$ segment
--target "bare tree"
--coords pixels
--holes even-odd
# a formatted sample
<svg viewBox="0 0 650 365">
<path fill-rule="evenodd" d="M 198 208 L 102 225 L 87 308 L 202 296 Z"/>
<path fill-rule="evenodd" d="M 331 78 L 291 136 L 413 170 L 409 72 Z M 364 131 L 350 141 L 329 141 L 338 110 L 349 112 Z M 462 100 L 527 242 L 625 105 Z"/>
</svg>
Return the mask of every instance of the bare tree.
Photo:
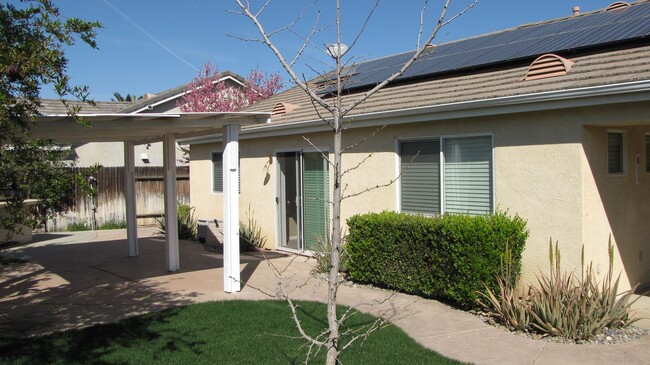
<svg viewBox="0 0 650 365">
<path fill-rule="evenodd" d="M 295 305 L 289 300 L 294 315 L 294 319 L 303 338 L 313 346 L 326 348 L 327 354 L 326 363 L 330 365 L 337 364 L 340 352 L 348 346 L 340 343 L 341 334 L 340 327 L 346 315 L 339 318 L 337 314 L 337 293 L 341 283 L 339 276 L 343 246 L 343 238 L 341 220 L 341 204 L 345 197 L 342 188 L 342 179 L 349 170 L 342 170 L 342 160 L 344 152 L 363 142 L 363 140 L 350 146 L 343 146 L 342 137 L 346 126 L 343 122 L 346 116 L 369 98 L 399 77 L 428 50 L 441 29 L 475 6 L 478 0 L 474 0 L 453 16 L 448 16 L 451 0 L 446 0 L 431 29 L 425 30 L 428 0 L 424 0 L 420 14 L 420 23 L 415 50 L 401 68 L 369 90 L 344 98 L 345 74 L 352 66 L 346 61 L 351 59 L 345 56 L 356 44 L 378 6 L 381 0 L 375 2 L 368 15 L 349 47 L 342 44 L 340 0 L 336 0 L 335 30 L 336 42 L 325 46 L 323 50 L 331 56 L 335 63 L 332 73 L 335 79 L 333 83 L 333 97 L 326 99 L 317 93 L 308 81 L 298 76 L 293 67 L 307 47 L 314 46 L 314 36 L 326 28 L 318 26 L 319 15 L 310 33 L 305 36 L 299 36 L 293 27 L 304 17 L 304 12 L 287 25 L 276 30 L 268 31 L 261 22 L 260 17 L 270 4 L 272 0 L 266 0 L 257 10 L 253 10 L 249 1 L 235 0 L 240 10 L 232 12 L 243 16 L 250 20 L 259 33 L 260 38 L 245 40 L 263 43 L 272 51 L 295 84 L 308 94 L 317 112 L 319 106 L 326 111 L 327 117 L 319 113 L 322 120 L 330 126 L 333 137 L 333 159 L 325 157 L 333 171 L 334 180 L 331 203 L 332 211 L 330 228 L 331 252 L 331 267 L 328 277 L 327 314 L 328 327 L 323 337 L 311 337 L 304 332 L 295 313 Z M 291 60 L 286 59 L 271 38 L 282 31 L 288 31 L 300 37 L 304 42 Z M 316 0 L 310 7 L 316 6 Z"/>
</svg>

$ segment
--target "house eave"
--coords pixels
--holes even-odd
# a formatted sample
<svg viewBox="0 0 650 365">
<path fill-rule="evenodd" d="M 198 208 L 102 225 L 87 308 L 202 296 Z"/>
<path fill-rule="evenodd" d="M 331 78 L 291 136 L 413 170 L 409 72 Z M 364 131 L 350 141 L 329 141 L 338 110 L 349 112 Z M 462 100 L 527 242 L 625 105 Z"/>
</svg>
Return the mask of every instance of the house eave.
<svg viewBox="0 0 650 365">
<path fill-rule="evenodd" d="M 348 128 L 358 128 L 429 121 L 446 120 L 485 116 L 532 112 L 546 110 L 554 110 L 629 102 L 650 101 L 650 80 L 639 81 L 588 87 L 509 96 L 418 107 L 352 115 L 345 118 L 354 120 Z M 270 123 L 252 126 L 242 129 L 241 139 L 247 139 L 322 132 L 330 130 L 329 126 L 320 120 L 276 124 Z M 221 141 L 221 135 L 214 135 L 196 139 L 187 142 L 193 144 L 211 143 Z"/>
</svg>

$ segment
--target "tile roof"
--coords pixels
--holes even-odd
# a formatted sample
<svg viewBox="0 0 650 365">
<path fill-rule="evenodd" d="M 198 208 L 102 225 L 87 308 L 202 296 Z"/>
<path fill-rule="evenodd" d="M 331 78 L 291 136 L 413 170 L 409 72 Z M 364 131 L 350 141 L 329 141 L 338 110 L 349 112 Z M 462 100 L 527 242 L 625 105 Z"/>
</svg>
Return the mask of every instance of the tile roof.
<svg viewBox="0 0 650 365">
<path fill-rule="evenodd" d="M 403 74 L 397 80 L 405 81 L 468 70 L 473 70 L 521 60 L 528 60 L 547 53 L 560 53 L 582 51 L 605 45 L 631 41 L 646 38 L 650 35 L 650 2 L 640 1 L 631 4 L 626 10 L 610 11 L 602 10 L 530 24 L 478 36 L 436 45 L 430 48 Z M 396 72 L 413 55 L 413 51 L 359 63 L 350 68 L 351 75 L 345 85 L 346 90 L 372 87 Z"/>
<path fill-rule="evenodd" d="M 349 116 L 370 113 L 481 100 L 495 98 L 565 90 L 646 80 L 650 80 L 650 39 L 644 38 L 636 41 L 615 45 L 608 44 L 582 52 L 565 52 L 561 55 L 575 63 L 567 75 L 536 80 L 524 80 L 529 65 L 539 54 L 533 56 L 529 59 L 506 63 L 493 67 L 450 74 L 438 75 L 405 83 L 399 83 L 388 86 L 357 107 Z M 301 105 L 297 109 L 282 116 L 272 117 L 272 124 L 317 121 L 319 117 L 306 93 L 296 86 L 245 109 L 251 112 L 270 112 L 276 104 L 280 102 Z M 352 92 L 344 97 L 344 101 L 359 95 Z M 318 111 L 329 118 L 329 114 L 323 108 L 318 107 Z M 318 78 L 311 81 L 310 85 L 315 88 Z"/>
<path fill-rule="evenodd" d="M 81 113 L 95 113 L 99 114 L 116 113 L 120 112 L 122 109 L 132 104 L 128 102 L 112 102 L 96 101 L 95 105 L 85 104 L 75 101 L 70 101 L 68 102 L 74 105 L 82 105 Z M 61 115 L 69 113 L 67 109 L 60 99 L 41 99 L 41 107 L 38 108 L 39 113 L 43 115 Z"/>
</svg>

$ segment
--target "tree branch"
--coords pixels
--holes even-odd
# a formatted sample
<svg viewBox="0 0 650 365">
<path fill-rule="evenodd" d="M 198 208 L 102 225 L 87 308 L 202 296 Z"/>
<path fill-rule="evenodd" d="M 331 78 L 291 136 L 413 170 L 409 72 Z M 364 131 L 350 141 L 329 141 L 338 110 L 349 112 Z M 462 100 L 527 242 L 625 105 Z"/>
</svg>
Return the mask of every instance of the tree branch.
<svg viewBox="0 0 650 365">
<path fill-rule="evenodd" d="M 356 44 L 358 41 L 360 37 L 364 32 L 370 20 L 377 8 L 381 0 L 377 0 L 366 18 L 362 26 L 352 42 L 348 47 L 348 51 L 352 49 Z"/>
<path fill-rule="evenodd" d="M 332 106 L 311 90 L 307 86 L 296 74 L 289 63 L 287 62 L 282 54 L 268 36 L 264 28 L 255 15 L 251 13 L 250 9 L 242 4 L 241 0 L 236 0 L 237 4 L 239 5 L 243 12 L 254 24 L 262 36 L 264 42 L 273 52 L 285 70 L 299 87 L 304 91 L 317 103 L 327 110 L 332 111 Z"/>
<path fill-rule="evenodd" d="M 343 171 L 341 174 L 342 177 L 346 175 L 348 173 L 357 169 L 361 166 L 368 160 L 372 157 L 373 153 L 370 153 L 365 157 L 358 163 L 354 166 Z"/>
<path fill-rule="evenodd" d="M 386 124 L 379 127 L 372 133 L 368 135 L 362 139 L 352 145 L 345 147 L 342 151 L 342 153 L 346 152 L 347 150 L 355 148 L 362 144 L 372 137 L 374 137 L 375 136 L 389 125 Z"/>
<path fill-rule="evenodd" d="M 424 29 L 425 20 L 424 19 L 428 2 L 428 0 L 424 0 L 423 6 L 420 13 L 420 25 L 417 38 L 416 48 L 419 49 L 421 48 L 421 39 Z"/>
<path fill-rule="evenodd" d="M 437 35 L 441 28 L 445 26 L 462 15 L 477 4 L 478 0 L 474 1 L 457 14 L 447 21 L 445 19 L 451 0 L 446 0 L 436 25 L 427 38 L 423 45 L 421 45 L 401 68 L 386 79 L 368 91 L 362 94 L 348 103 L 341 111 L 341 115 L 344 115 L 348 113 L 370 97 L 400 76 L 416 61 L 417 61 L 426 49 L 428 44 L 430 44 Z"/>
<path fill-rule="evenodd" d="M 388 187 L 395 183 L 399 178 L 399 176 L 395 178 L 384 184 L 379 184 L 365 189 L 356 193 L 349 194 L 341 197 L 341 200 L 344 200 L 358 196 L 368 192 L 382 188 Z"/>
</svg>

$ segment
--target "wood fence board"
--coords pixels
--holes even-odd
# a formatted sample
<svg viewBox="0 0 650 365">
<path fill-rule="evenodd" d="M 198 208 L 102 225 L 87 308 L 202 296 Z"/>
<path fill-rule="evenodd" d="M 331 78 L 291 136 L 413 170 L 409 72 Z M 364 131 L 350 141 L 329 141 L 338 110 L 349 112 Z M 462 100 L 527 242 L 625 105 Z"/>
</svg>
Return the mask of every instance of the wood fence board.
<svg viewBox="0 0 650 365">
<path fill-rule="evenodd" d="M 98 194 L 95 214 L 98 226 L 108 222 L 126 222 L 126 214 L 124 186 L 125 167 L 101 167 L 96 177 L 98 184 Z M 163 216 L 164 208 L 164 189 L 163 168 L 158 166 L 145 166 L 135 168 L 136 181 L 135 185 L 136 193 L 136 207 L 139 225 L 146 225 L 155 224 L 155 217 Z M 77 187 L 76 192 L 76 202 L 74 208 L 69 212 L 59 216 L 54 220 L 48 222 L 48 230 L 65 230 L 68 224 L 75 222 L 84 222 L 89 225 L 92 215 L 92 205 L 89 198 L 83 197 Z M 190 200 L 189 166 L 178 166 L 177 171 L 177 178 L 176 185 L 178 202 L 188 204 Z M 72 168 L 76 172 L 82 172 L 84 168 Z"/>
</svg>

